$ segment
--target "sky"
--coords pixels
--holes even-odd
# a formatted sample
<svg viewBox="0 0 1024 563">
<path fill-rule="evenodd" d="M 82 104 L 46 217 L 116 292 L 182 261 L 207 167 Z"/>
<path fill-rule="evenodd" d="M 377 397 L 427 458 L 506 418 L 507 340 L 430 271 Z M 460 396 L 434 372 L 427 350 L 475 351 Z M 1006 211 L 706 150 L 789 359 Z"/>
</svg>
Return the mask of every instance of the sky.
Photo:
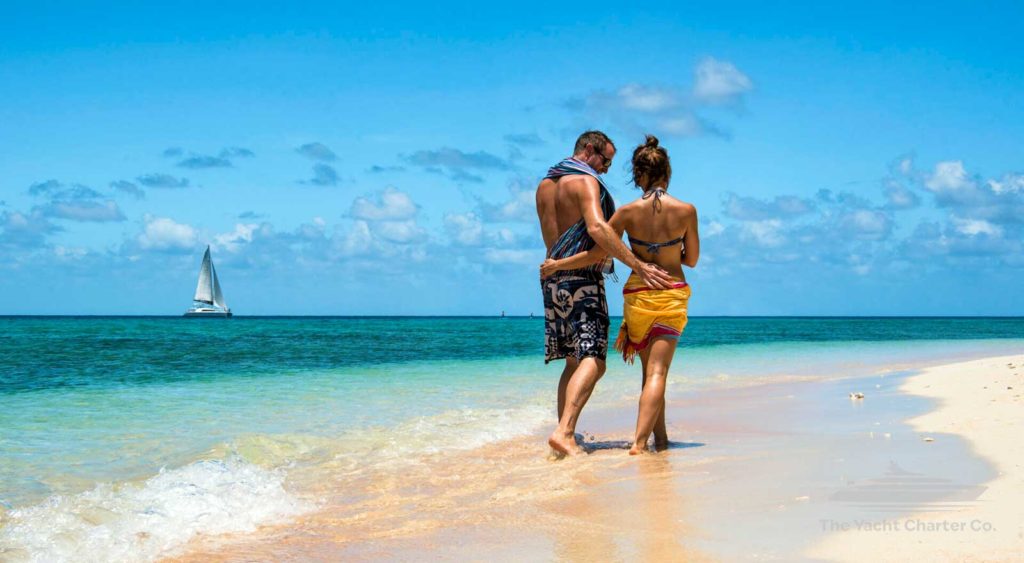
<svg viewBox="0 0 1024 563">
<path fill-rule="evenodd" d="M 459 4 L 225 3 L 46 3 L 4 6 L 0 15 L 0 314 L 180 314 L 190 305 L 203 252 L 210 245 L 228 305 L 239 315 L 542 315 L 537 267 L 545 256 L 533 202 L 535 186 L 548 167 L 570 154 L 577 134 L 592 127 L 608 132 L 620 152 L 606 177 L 620 205 L 640 195 L 629 181 L 628 156 L 647 132 L 658 136 L 673 160 L 670 193 L 697 206 L 702 244 L 700 263 L 686 274 L 693 288 L 690 315 L 1024 315 L 1024 57 L 1018 34 L 1024 5 L 1017 3 L 746 3 L 589 3 L 561 11 L 540 3 Z M 610 310 L 620 311 L 624 265 L 617 280 L 608 280 Z"/>
</svg>

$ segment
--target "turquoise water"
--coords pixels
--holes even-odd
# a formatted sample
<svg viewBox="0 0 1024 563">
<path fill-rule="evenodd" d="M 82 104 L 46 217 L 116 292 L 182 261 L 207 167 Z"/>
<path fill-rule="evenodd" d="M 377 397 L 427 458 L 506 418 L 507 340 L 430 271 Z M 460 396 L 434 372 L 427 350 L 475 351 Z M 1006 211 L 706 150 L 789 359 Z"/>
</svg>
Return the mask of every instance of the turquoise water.
<svg viewBox="0 0 1024 563">
<path fill-rule="evenodd" d="M 554 423 L 554 390 L 560 366 L 543 364 L 541 318 L 237 318 L 229 319 L 0 317 L 0 508 L 0 548 L 25 559 L 42 553 L 59 559 L 62 549 L 54 528 L 74 545 L 91 545 L 101 560 L 123 555 L 145 560 L 162 552 L 143 553 L 118 537 L 142 533 L 160 537 L 164 546 L 188 541 L 187 525 L 202 518 L 205 531 L 238 531 L 310 510 L 309 501 L 293 491 L 288 479 L 295 471 L 328 463 L 356 472 L 448 448 L 464 448 L 527 434 Z M 867 373 L 895 365 L 1018 352 L 1024 347 L 1024 318 L 693 318 L 687 327 L 669 384 L 673 393 L 710 385 L 734 385 L 786 376 L 826 377 Z M 636 399 L 639 369 L 613 359 L 593 399 L 596 404 Z"/>
</svg>

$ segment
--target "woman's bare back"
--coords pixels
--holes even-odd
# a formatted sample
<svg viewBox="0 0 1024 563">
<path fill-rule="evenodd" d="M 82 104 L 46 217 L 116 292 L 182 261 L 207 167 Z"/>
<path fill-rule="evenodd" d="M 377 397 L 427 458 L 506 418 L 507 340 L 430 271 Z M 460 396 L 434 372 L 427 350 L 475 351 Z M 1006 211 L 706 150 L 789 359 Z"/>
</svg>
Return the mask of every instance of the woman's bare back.
<svg viewBox="0 0 1024 563">
<path fill-rule="evenodd" d="M 677 199 L 666 193 L 659 195 L 647 195 L 620 208 L 612 222 L 613 227 L 622 227 L 630 238 L 632 250 L 640 260 L 653 263 L 663 268 L 671 274 L 685 280 L 682 270 L 683 263 L 692 268 L 696 263 L 699 251 L 699 242 L 697 231 L 696 208 L 691 204 Z M 635 242 L 635 240 L 656 244 L 674 242 L 665 246 L 651 246 Z"/>
</svg>

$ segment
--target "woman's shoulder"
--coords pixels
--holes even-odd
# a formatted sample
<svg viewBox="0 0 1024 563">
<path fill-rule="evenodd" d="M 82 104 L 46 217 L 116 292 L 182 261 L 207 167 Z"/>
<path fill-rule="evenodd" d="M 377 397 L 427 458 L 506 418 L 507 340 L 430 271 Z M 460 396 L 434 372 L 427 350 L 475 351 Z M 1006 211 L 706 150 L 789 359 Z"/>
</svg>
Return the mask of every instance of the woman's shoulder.
<svg viewBox="0 0 1024 563">
<path fill-rule="evenodd" d="M 626 212 L 629 212 L 641 207 L 642 207 L 645 201 L 641 197 L 636 199 L 628 202 L 620 206 L 619 210 Z"/>
<path fill-rule="evenodd" d="M 671 198 L 672 205 L 682 212 L 687 213 L 695 213 L 696 209 L 693 204 L 674 197 Z"/>
</svg>

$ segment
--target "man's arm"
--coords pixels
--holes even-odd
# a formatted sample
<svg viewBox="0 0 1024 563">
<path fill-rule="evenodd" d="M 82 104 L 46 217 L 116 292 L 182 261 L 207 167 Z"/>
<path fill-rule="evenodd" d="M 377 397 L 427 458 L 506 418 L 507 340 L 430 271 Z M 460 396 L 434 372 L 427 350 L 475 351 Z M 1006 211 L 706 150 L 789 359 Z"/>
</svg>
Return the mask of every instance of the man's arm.
<svg viewBox="0 0 1024 563">
<path fill-rule="evenodd" d="M 640 276 L 649 287 L 660 289 L 668 289 L 672 287 L 672 280 L 666 272 L 656 265 L 647 263 L 638 259 L 621 240 L 621 236 L 605 221 L 600 206 L 600 188 L 595 178 L 587 176 L 581 176 L 582 182 L 576 190 L 577 200 L 589 234 L 596 244 L 629 267 Z"/>
</svg>

